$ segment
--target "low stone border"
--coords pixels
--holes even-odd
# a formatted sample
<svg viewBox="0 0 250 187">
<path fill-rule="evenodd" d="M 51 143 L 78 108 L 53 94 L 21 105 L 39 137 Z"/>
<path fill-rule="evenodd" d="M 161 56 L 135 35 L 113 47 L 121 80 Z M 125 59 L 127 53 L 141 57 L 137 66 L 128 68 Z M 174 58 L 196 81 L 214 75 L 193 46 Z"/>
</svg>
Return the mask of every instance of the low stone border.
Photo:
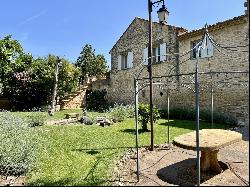
<svg viewBox="0 0 250 187">
<path fill-rule="evenodd" d="M 65 119 L 53 121 L 49 121 L 45 124 L 50 125 L 65 125 L 66 124 L 79 122 L 79 119 L 75 118 L 71 118 L 73 119 Z"/>
<path fill-rule="evenodd" d="M 9 177 L 1 176 L 0 174 L 0 186 L 25 186 L 24 179 L 26 178 L 23 176 L 7 176 Z"/>
<path fill-rule="evenodd" d="M 113 174 L 112 179 L 113 183 L 110 185 L 115 186 L 126 186 L 125 182 L 129 182 L 123 178 L 124 173 L 123 173 L 125 165 L 130 160 L 134 160 L 136 163 L 137 155 L 136 148 L 130 148 L 117 162 L 113 170 Z M 139 150 L 139 159 L 142 159 L 143 156 L 149 152 L 150 152 L 150 147 L 140 147 Z M 163 144 L 159 145 L 155 145 L 155 151 L 157 151 L 168 148 L 168 144 Z M 137 182 L 137 180 L 132 180 L 128 183 L 135 185 Z M 133 174 L 136 175 L 136 173 Z M 136 178 L 135 176 L 134 178 Z"/>
</svg>

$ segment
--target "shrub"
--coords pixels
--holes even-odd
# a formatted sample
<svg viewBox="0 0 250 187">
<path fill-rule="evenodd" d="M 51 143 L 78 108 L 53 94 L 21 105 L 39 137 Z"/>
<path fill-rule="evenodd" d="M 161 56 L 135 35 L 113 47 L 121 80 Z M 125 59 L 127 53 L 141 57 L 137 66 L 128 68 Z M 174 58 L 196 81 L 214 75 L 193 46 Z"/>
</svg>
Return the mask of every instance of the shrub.
<svg viewBox="0 0 250 187">
<path fill-rule="evenodd" d="M 114 122 L 121 122 L 125 120 L 126 118 L 130 118 L 134 117 L 134 107 L 131 105 L 124 105 L 115 103 L 113 107 L 110 107 L 108 111 L 107 112 L 109 116 L 112 120 Z"/>
<path fill-rule="evenodd" d="M 170 108 L 169 113 L 170 113 L 169 117 L 173 119 L 188 120 L 192 120 L 192 121 L 196 119 L 195 109 L 189 107 L 183 106 L 185 107 L 176 107 Z"/>
<path fill-rule="evenodd" d="M 87 109 L 89 110 L 98 111 L 102 112 L 108 108 L 108 103 L 106 99 L 105 98 L 105 97 L 107 93 L 105 90 L 100 91 L 98 90 L 94 91 L 91 91 L 91 92 L 87 94 Z"/>
<path fill-rule="evenodd" d="M 35 164 L 38 148 L 36 141 L 40 141 L 36 136 L 38 133 L 34 131 L 34 128 L 30 128 L 28 123 L 21 118 L 16 117 L 9 112 L 0 112 L 0 170 L 0 175 L 6 175 L 4 176 L 13 175 L 19 175 L 26 172 L 29 169 Z"/>
<path fill-rule="evenodd" d="M 41 126 L 45 125 L 46 119 L 47 114 L 43 112 L 35 112 L 31 113 L 28 117 L 27 115 L 28 119 L 28 122 L 30 127 Z"/>
<path fill-rule="evenodd" d="M 83 116 L 83 119 L 82 117 L 81 122 L 85 124 L 86 125 L 92 125 L 96 124 L 96 119 L 92 116 L 85 116 L 87 117 Z"/>
<path fill-rule="evenodd" d="M 134 105 L 128 105 L 126 106 L 127 116 L 129 118 L 134 118 L 135 116 L 135 109 Z"/>
<path fill-rule="evenodd" d="M 218 123 L 225 124 L 231 126 L 236 126 L 238 124 L 238 120 L 234 117 L 231 115 L 220 112 L 215 110 L 213 113 L 213 119 L 214 123 Z M 204 120 L 205 121 L 210 122 L 212 121 L 211 116 L 212 116 L 211 111 L 212 110 L 204 109 L 200 111 L 200 119 Z"/>
<path fill-rule="evenodd" d="M 142 127 L 142 129 L 146 131 L 148 130 L 147 125 L 149 121 L 150 117 L 150 105 L 146 104 L 139 104 L 138 110 L 139 116 L 139 122 L 141 123 Z M 156 120 L 160 118 L 159 110 L 157 108 L 153 108 L 153 121 L 156 122 Z"/>
<path fill-rule="evenodd" d="M 194 108 L 186 107 L 188 106 L 184 106 L 182 107 L 174 107 L 170 108 L 170 115 L 169 115 L 171 119 L 188 120 L 196 121 L 196 112 Z M 226 114 L 215 110 L 213 114 L 213 119 L 214 123 L 227 124 L 225 125 L 236 126 L 237 124 L 237 119 L 231 115 Z M 206 121 L 207 122 L 211 122 L 211 110 L 207 109 L 200 109 L 200 120 Z M 161 118 L 163 118 L 167 119 L 167 109 L 162 109 L 161 111 L 160 109 L 160 114 Z"/>
</svg>

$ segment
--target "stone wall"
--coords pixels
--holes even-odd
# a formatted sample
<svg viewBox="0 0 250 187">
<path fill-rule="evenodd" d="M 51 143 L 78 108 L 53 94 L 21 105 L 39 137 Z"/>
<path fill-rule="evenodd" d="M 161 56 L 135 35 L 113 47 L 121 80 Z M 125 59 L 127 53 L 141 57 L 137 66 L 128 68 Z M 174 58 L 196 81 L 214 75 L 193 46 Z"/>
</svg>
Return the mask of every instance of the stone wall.
<svg viewBox="0 0 250 187">
<path fill-rule="evenodd" d="M 144 69 L 140 75 L 141 78 L 148 77 L 148 73 L 146 65 L 142 64 L 143 60 L 143 50 L 147 47 L 148 43 L 148 22 L 140 18 L 136 18 L 131 24 L 123 35 L 112 49 L 110 53 L 111 57 L 112 71 L 110 77 L 110 85 L 108 89 L 107 89 L 109 101 L 114 102 L 133 103 L 134 93 L 134 82 L 133 78 L 140 72 L 140 69 Z M 157 23 L 153 23 L 153 46 L 157 43 L 166 43 L 172 46 L 168 52 L 178 53 L 178 47 L 177 36 L 182 30 L 181 28 L 165 25 L 163 26 Z M 171 59 L 171 57 L 167 57 L 168 61 L 163 62 L 153 65 L 153 76 L 162 75 L 169 73 L 169 68 L 173 69 L 172 72 L 176 72 L 178 71 L 177 67 L 178 59 Z M 125 51 L 129 51 L 133 52 L 133 68 L 129 69 L 122 70 L 118 70 L 118 55 Z M 146 102 L 148 99 L 148 87 L 145 90 L 145 97 L 143 97 L 144 93 L 140 95 L 140 100 Z M 155 98 L 158 102 L 159 99 L 156 96 Z M 158 104 L 162 104 L 161 100 Z"/>
<path fill-rule="evenodd" d="M 220 74 L 212 77 L 208 75 L 204 75 L 200 76 L 200 86 L 203 91 L 201 91 L 201 107 L 211 107 L 211 98 L 210 87 L 205 87 L 210 85 L 211 81 L 214 82 L 214 108 L 222 112 L 228 113 L 242 120 L 247 119 L 248 114 L 249 94 L 248 89 L 249 83 L 249 74 Z M 208 59 L 199 59 L 199 72 L 220 71 L 249 71 L 249 52 L 237 52 L 220 48 L 214 48 L 214 56 Z M 233 25 L 225 25 L 209 30 L 210 35 L 216 42 L 227 46 L 246 45 L 247 43 L 245 39 L 246 33 L 246 28 L 245 30 L 246 23 L 245 19 L 239 19 L 238 21 L 233 23 Z M 202 35 L 200 34 L 196 36 L 182 37 L 179 44 L 181 51 L 187 51 L 191 49 L 191 42 L 202 39 Z M 190 60 L 180 66 L 180 73 L 194 72 L 196 60 Z M 186 94 L 187 105 L 193 104 L 191 98 L 194 96 Z M 248 46 L 244 48 L 240 48 L 240 51 L 244 51 L 248 50 Z M 188 57 L 182 57 L 179 62 L 183 61 Z M 181 77 L 181 82 L 188 82 Z"/>
<path fill-rule="evenodd" d="M 138 66 L 143 60 L 143 49 L 146 48 L 148 42 L 147 21 L 136 18 L 131 24 L 126 31 L 111 50 L 112 68 L 109 85 L 106 87 L 108 95 L 107 97 L 109 101 L 130 104 L 134 102 L 134 82 L 133 78 L 137 75 L 140 69 L 144 66 L 143 70 L 140 77 L 148 77 L 147 69 L 145 65 Z M 248 106 L 249 102 L 248 98 L 249 94 L 248 89 L 248 74 L 226 74 L 212 77 L 214 81 L 224 81 L 224 83 L 215 84 L 214 89 L 214 109 L 232 115 L 245 122 L 248 117 Z M 195 107 L 194 76 L 183 76 L 179 78 L 162 78 L 154 79 L 154 82 L 161 81 L 167 84 L 160 89 L 158 85 L 153 85 L 153 99 L 154 105 L 163 108 L 167 106 L 167 89 L 170 89 L 170 106 L 186 106 Z M 199 71 L 248 71 L 249 67 L 248 53 L 238 52 L 229 52 L 223 49 L 225 55 L 214 49 L 214 56 L 209 59 L 203 59 L 199 61 Z M 228 22 L 209 27 L 209 32 L 212 38 L 217 42 L 226 45 L 242 45 L 246 44 L 246 19 L 241 17 L 233 21 Z M 180 33 L 176 27 L 168 26 L 161 27 L 158 23 L 153 25 L 153 41 L 161 41 L 174 44 L 170 52 L 178 52 L 182 53 L 190 50 L 192 41 L 201 39 L 203 35 L 202 31 L 198 32 L 194 31 L 189 34 L 176 35 Z M 179 58 L 173 59 L 168 58 L 168 61 L 152 65 L 153 76 L 160 76 L 172 74 L 187 73 L 194 72 L 195 68 L 195 60 L 189 60 L 191 54 Z M 200 75 L 200 86 L 201 90 L 200 101 L 201 108 L 209 109 L 211 106 L 211 90 L 209 86 L 211 81 L 211 77 L 206 75 Z M 118 56 L 122 51 L 132 51 L 134 55 L 133 68 L 124 70 L 117 70 Z M 149 103 L 149 87 L 140 92 L 139 99 L 140 102 Z M 183 86 L 182 83 L 190 83 Z M 227 85 L 228 81 L 232 85 Z M 160 92 L 164 92 L 161 97 Z"/>
<path fill-rule="evenodd" d="M 110 83 L 108 82 L 110 82 L 110 78 L 108 77 L 101 77 L 103 78 L 98 78 L 98 79 L 92 82 L 91 86 L 91 90 L 108 90 L 109 88 Z"/>
<path fill-rule="evenodd" d="M 126 31 L 111 50 L 110 52 L 111 56 L 111 66 L 112 73 L 116 73 L 118 68 L 118 58 L 119 54 L 120 54 L 127 51 L 133 52 L 134 58 L 133 65 L 134 69 L 136 67 L 143 62 L 143 51 L 148 45 L 148 23 L 147 21 L 140 18 L 135 18 Z M 166 43 L 170 45 L 176 45 L 172 47 L 171 47 L 169 52 L 178 52 L 178 49 L 177 34 L 182 31 L 178 28 L 173 26 L 166 25 L 162 25 L 155 23 L 153 23 L 153 35 L 152 33 L 153 41 L 153 46 L 160 43 Z"/>
</svg>

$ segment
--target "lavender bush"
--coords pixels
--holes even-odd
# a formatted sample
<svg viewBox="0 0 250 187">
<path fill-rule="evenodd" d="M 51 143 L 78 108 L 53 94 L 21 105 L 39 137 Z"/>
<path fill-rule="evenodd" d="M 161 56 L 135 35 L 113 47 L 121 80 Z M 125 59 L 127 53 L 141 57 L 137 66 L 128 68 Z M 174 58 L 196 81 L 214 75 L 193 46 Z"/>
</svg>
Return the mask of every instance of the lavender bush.
<svg viewBox="0 0 250 187">
<path fill-rule="evenodd" d="M 115 104 L 112 108 L 111 106 L 107 112 L 110 118 L 115 122 L 119 122 L 123 121 L 127 118 L 131 118 L 134 117 L 134 106 L 130 105 Z"/>
<path fill-rule="evenodd" d="M 27 116 L 28 118 L 28 122 L 30 127 L 41 126 L 45 125 L 46 121 L 46 118 L 47 114 L 43 112 L 34 112 Z"/>
<path fill-rule="evenodd" d="M 0 175 L 6 175 L 4 176 L 13 175 L 19 175 L 24 173 L 34 165 L 36 161 L 39 148 L 38 146 L 40 142 L 38 134 L 37 129 L 29 127 L 29 123 L 23 119 L 19 117 L 15 116 L 9 112 L 0 112 Z"/>
</svg>

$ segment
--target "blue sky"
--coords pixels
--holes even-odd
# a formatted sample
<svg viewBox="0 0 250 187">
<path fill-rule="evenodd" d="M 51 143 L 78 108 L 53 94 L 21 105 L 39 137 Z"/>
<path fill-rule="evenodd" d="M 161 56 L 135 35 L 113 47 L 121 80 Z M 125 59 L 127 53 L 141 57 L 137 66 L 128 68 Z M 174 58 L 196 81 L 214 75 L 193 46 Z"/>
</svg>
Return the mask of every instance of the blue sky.
<svg viewBox="0 0 250 187">
<path fill-rule="evenodd" d="M 63 56 L 73 62 L 75 62 L 83 46 L 88 43 L 92 45 L 96 50 L 96 54 L 103 54 L 106 58 L 110 67 L 110 58 L 109 51 L 135 17 L 148 18 L 147 7 L 147 0 L 53 0 L 1 0 L 0 17 L 0 38 L 3 38 L 6 34 L 11 34 L 13 38 L 19 40 L 23 46 L 26 52 L 32 53 L 35 57 L 40 56 L 45 56 L 50 53 L 57 55 Z M 191 30 L 203 27 L 205 23 L 212 24 L 222 21 L 244 14 L 244 0 L 165 0 L 167 8 L 170 13 L 168 24 L 179 26 Z M 157 22 L 157 7 L 153 12 L 153 19 Z"/>
</svg>

